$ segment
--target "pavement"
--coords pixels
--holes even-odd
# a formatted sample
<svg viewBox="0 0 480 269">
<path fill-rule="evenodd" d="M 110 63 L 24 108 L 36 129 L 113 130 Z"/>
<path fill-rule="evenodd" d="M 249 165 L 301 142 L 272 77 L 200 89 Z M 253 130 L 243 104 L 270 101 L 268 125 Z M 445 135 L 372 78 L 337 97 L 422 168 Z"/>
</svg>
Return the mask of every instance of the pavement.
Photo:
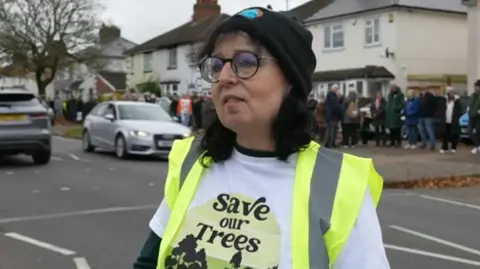
<svg viewBox="0 0 480 269">
<path fill-rule="evenodd" d="M 130 268 L 140 250 L 148 232 L 148 223 L 162 197 L 167 165 L 166 161 L 146 158 L 136 158 L 132 160 L 119 160 L 109 153 L 82 153 L 80 141 L 64 138 L 55 137 L 53 141 L 54 154 L 51 163 L 46 166 L 33 166 L 29 158 L 22 156 L 0 160 L 0 269 L 97 269 Z M 459 269 L 480 268 L 480 186 L 461 189 L 426 190 L 385 190 L 378 212 L 382 225 L 387 252 L 392 268 L 414 269 L 418 268 Z M 368 155 L 377 160 L 377 170 L 385 172 L 385 178 L 392 178 L 394 165 L 401 167 L 393 159 L 396 155 L 398 163 L 406 162 L 415 163 L 415 158 L 430 159 L 435 162 L 442 158 L 450 164 L 452 156 L 437 156 L 430 152 L 411 152 L 404 150 L 376 152 L 372 149 L 350 149 L 361 155 Z M 476 159 L 471 155 L 464 160 L 475 164 Z M 426 165 L 435 165 L 424 161 L 417 170 Z"/>
<path fill-rule="evenodd" d="M 359 147 L 340 150 L 360 156 L 373 158 L 377 171 L 382 174 L 386 182 L 393 182 L 434 177 L 458 176 L 475 175 L 480 175 L 480 155 L 473 155 L 470 147 L 460 144 L 456 154 L 448 153 L 441 154 L 437 151 L 433 151 L 424 149 L 398 149 L 382 147 L 375 147 L 371 146 L 367 148 Z"/>
</svg>

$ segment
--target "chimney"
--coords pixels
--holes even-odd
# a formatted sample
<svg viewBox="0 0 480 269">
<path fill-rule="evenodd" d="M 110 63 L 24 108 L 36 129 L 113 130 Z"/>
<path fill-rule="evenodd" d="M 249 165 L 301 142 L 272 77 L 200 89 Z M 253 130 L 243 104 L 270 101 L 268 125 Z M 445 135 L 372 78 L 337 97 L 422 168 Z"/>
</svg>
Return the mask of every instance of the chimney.
<svg viewBox="0 0 480 269">
<path fill-rule="evenodd" d="M 198 21 L 211 16 L 216 16 L 220 15 L 221 11 L 221 7 L 218 5 L 217 0 L 197 0 L 196 4 L 194 6 L 193 18 L 191 19 L 194 21 Z"/>
<path fill-rule="evenodd" d="M 121 31 L 118 27 L 111 25 L 102 25 L 102 26 L 99 31 L 100 44 L 105 44 L 111 41 L 112 40 L 117 38 L 121 36 Z"/>
</svg>

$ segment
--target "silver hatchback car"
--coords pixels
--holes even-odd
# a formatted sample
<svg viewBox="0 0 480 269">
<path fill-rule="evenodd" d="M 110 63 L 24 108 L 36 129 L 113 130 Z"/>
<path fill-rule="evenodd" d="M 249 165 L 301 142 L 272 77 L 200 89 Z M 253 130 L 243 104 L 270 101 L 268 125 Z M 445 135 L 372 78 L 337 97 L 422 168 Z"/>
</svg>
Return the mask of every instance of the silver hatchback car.
<svg viewBox="0 0 480 269">
<path fill-rule="evenodd" d="M 50 161 L 51 153 L 51 121 L 48 110 L 33 93 L 27 90 L 18 88 L 0 87 L 0 155 L 26 154 L 32 156 L 35 164 L 46 164 Z"/>
<path fill-rule="evenodd" d="M 141 102 L 125 101 L 111 101 L 98 104 L 87 116 L 84 122 L 82 145 L 85 152 L 91 152 L 96 148 L 101 148 L 114 151 L 118 158 L 126 158 L 130 155 L 161 156 L 167 156 L 171 149 L 174 140 L 186 138 L 191 135 L 190 129 L 174 121 L 159 104 L 154 104 Z"/>
</svg>

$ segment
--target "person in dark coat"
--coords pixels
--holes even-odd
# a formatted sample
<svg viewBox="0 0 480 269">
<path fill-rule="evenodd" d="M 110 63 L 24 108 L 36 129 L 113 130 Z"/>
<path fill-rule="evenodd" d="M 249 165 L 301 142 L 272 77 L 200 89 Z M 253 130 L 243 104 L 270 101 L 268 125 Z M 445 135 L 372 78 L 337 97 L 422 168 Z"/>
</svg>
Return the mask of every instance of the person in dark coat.
<svg viewBox="0 0 480 269">
<path fill-rule="evenodd" d="M 197 131 L 202 128 L 202 114 L 203 98 L 195 94 L 192 98 L 193 103 L 192 107 L 193 125 L 195 131 Z"/>
<path fill-rule="evenodd" d="M 178 122 L 179 122 L 179 116 L 177 112 L 178 100 L 178 96 L 175 92 L 171 97 L 171 100 L 169 112 L 171 117 L 176 117 Z"/>
<path fill-rule="evenodd" d="M 470 97 L 470 100 L 468 108 L 468 114 L 469 118 L 468 127 L 468 132 L 474 145 L 472 152 L 474 154 L 480 154 L 480 80 L 477 80 L 474 85 L 474 91 Z"/>
<path fill-rule="evenodd" d="M 335 143 L 337 135 L 339 122 L 341 122 L 343 117 L 343 110 L 342 106 L 339 101 L 338 94 L 339 86 L 335 83 L 327 94 L 324 106 L 325 106 L 325 116 L 326 126 L 324 144 L 325 147 L 336 147 Z"/>
<path fill-rule="evenodd" d="M 422 116 L 419 121 L 421 140 L 422 138 L 422 148 L 426 148 L 428 146 L 431 151 L 435 149 L 436 136 L 435 131 L 435 120 L 437 116 L 438 112 L 437 104 L 438 104 L 437 99 L 431 90 L 427 90 L 424 94 L 422 99 L 421 106 Z"/>
<path fill-rule="evenodd" d="M 206 130 L 215 120 L 217 116 L 216 115 L 216 111 L 213 103 L 211 99 L 212 98 L 207 98 L 202 105 L 202 129 Z"/>
<path fill-rule="evenodd" d="M 449 149 L 452 153 L 456 153 L 457 146 L 461 130 L 459 120 L 462 115 L 462 107 L 460 101 L 457 97 L 453 89 L 448 89 L 447 96 L 445 102 L 445 106 L 440 106 L 443 108 L 439 111 L 440 113 L 440 121 L 442 133 L 442 145 L 440 153 L 446 153 Z"/>
<path fill-rule="evenodd" d="M 376 97 L 374 101 L 370 107 L 370 112 L 372 119 L 372 123 L 375 129 L 375 138 L 376 146 L 380 146 L 380 141 L 382 142 L 382 146 L 385 146 L 387 137 L 386 134 L 385 122 L 386 112 L 385 113 L 386 105 L 386 101 L 381 91 L 377 91 Z"/>
<path fill-rule="evenodd" d="M 405 99 L 404 95 L 401 90 L 397 85 L 392 84 L 390 87 L 390 92 L 387 99 L 387 103 L 385 113 L 386 111 L 386 128 L 388 128 L 390 132 L 390 142 L 389 146 L 401 147 L 402 139 L 401 130 L 403 126 L 403 123 L 401 118 L 402 112 L 404 105 Z"/>
</svg>

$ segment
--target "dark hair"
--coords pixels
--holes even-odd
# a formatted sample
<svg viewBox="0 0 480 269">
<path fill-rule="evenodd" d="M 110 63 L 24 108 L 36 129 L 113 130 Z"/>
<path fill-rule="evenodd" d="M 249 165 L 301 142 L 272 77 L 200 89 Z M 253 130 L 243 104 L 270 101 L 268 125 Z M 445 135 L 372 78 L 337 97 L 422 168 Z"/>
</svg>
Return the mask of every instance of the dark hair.
<svg viewBox="0 0 480 269">
<path fill-rule="evenodd" d="M 477 80 L 474 84 L 474 86 L 480 86 L 480 80 Z"/>
<path fill-rule="evenodd" d="M 275 141 L 275 151 L 279 160 L 285 161 L 292 153 L 297 152 L 305 148 L 309 144 L 312 139 L 311 133 L 314 128 L 314 122 L 312 113 L 308 111 L 305 103 L 289 93 L 283 100 L 278 113 L 271 127 L 272 129 L 273 140 Z M 201 160 L 202 165 L 207 167 L 209 163 L 204 157 L 210 157 L 214 163 L 220 162 L 229 159 L 236 143 L 236 134 L 231 130 L 225 127 L 220 121 L 216 113 L 212 124 L 207 127 L 204 135 L 201 141 L 200 148 L 204 153 Z"/>
</svg>

